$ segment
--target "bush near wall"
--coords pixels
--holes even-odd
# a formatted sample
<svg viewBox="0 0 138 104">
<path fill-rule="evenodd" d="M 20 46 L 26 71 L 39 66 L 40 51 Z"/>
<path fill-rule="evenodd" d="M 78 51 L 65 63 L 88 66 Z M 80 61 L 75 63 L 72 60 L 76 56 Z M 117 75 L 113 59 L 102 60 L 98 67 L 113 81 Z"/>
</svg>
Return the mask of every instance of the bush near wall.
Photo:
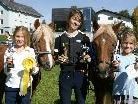
<svg viewBox="0 0 138 104">
<path fill-rule="evenodd" d="M 6 41 L 7 40 L 7 36 L 5 35 L 0 35 L 0 41 Z"/>
</svg>

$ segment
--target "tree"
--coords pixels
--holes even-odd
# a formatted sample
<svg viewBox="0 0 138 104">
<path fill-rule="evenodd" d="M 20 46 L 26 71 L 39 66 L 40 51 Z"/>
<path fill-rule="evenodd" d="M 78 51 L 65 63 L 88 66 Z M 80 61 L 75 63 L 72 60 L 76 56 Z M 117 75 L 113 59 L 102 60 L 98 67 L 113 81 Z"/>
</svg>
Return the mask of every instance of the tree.
<svg viewBox="0 0 138 104">
<path fill-rule="evenodd" d="M 134 10 L 132 14 L 132 22 L 134 27 L 134 31 L 135 31 L 137 35 L 136 34 L 137 41 L 138 39 L 138 5 Z"/>
<path fill-rule="evenodd" d="M 119 14 L 122 16 L 127 17 L 131 17 L 128 11 L 129 10 L 123 10 L 118 13 Z"/>
</svg>

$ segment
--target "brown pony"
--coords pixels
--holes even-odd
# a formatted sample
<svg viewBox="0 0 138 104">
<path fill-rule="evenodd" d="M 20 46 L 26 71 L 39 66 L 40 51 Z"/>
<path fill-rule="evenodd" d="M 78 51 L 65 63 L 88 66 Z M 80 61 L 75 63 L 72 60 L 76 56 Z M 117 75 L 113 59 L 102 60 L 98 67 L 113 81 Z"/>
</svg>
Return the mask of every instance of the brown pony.
<svg viewBox="0 0 138 104">
<path fill-rule="evenodd" d="M 111 25 L 103 25 L 99 26 L 98 24 L 93 26 L 97 26 L 93 28 L 96 30 L 95 31 L 92 43 L 93 48 L 95 52 L 96 57 L 92 64 L 90 65 L 90 69 L 89 73 L 90 81 L 92 81 L 94 88 L 96 100 L 95 104 L 112 104 L 112 96 L 113 78 L 113 71 L 111 67 L 111 62 L 113 59 L 113 55 L 117 41 L 117 38 L 116 33 L 120 25 L 121 24 L 118 24 L 112 27 Z"/>
<path fill-rule="evenodd" d="M 4 54 L 8 46 L 5 44 L 0 44 L 0 104 L 2 104 L 2 102 L 4 91 L 5 82 L 6 76 L 4 73 Z"/>
</svg>

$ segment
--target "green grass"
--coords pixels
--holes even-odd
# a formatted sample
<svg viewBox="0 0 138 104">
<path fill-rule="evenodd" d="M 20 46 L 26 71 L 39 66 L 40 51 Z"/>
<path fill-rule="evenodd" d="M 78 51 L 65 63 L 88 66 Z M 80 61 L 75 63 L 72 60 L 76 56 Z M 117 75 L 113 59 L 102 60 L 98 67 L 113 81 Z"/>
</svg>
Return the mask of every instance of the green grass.
<svg viewBox="0 0 138 104">
<path fill-rule="evenodd" d="M 32 104 L 60 104 L 59 102 L 58 87 L 58 79 L 59 73 L 60 71 L 59 66 L 55 66 L 51 71 L 48 71 L 42 70 L 42 78 L 40 84 L 39 84 L 35 93 L 33 97 L 32 98 Z M 94 94 L 92 90 L 89 90 L 89 93 L 87 95 L 86 104 L 94 104 Z M 72 101 L 74 101 L 74 93 L 72 96 Z"/>
</svg>

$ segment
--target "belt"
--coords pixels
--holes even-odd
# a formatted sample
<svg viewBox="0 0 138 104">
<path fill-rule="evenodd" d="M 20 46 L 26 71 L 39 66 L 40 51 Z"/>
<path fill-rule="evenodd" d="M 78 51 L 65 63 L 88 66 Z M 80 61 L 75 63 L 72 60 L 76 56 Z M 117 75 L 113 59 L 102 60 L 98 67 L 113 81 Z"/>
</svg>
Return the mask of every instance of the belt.
<svg viewBox="0 0 138 104">
<path fill-rule="evenodd" d="M 85 72 L 85 70 L 67 70 L 65 69 L 60 71 L 67 72 Z"/>
</svg>

